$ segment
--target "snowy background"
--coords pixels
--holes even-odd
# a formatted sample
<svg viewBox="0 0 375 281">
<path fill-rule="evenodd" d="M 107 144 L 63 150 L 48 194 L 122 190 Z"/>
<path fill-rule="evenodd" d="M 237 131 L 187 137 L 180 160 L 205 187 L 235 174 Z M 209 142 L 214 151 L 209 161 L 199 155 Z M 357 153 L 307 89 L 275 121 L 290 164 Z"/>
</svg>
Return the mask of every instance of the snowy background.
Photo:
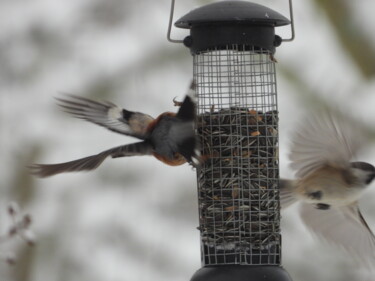
<svg viewBox="0 0 375 281">
<path fill-rule="evenodd" d="M 6 205 L 11 201 L 17 201 L 34 219 L 33 229 L 37 236 L 37 246 L 31 249 L 19 241 L 10 245 L 0 245 L 0 254 L 11 250 L 17 253 L 20 262 L 12 267 L 0 262 L 0 280 L 9 281 L 147 281 L 187 281 L 200 266 L 200 259 L 195 172 L 187 165 L 171 168 L 150 157 L 109 160 L 95 172 L 61 175 L 46 179 L 35 179 L 28 174 L 27 165 L 34 162 L 51 163 L 70 160 L 95 153 L 134 140 L 70 117 L 60 111 L 53 98 L 66 92 L 93 98 L 110 100 L 131 110 L 139 110 L 155 116 L 164 111 L 175 110 L 172 101 L 175 96 L 182 98 L 192 76 L 192 58 L 188 49 L 178 44 L 169 43 L 166 38 L 170 4 L 169 0 L 91 0 L 69 1 L 47 0 L 1 0 L 0 6 L 0 233 L 4 232 L 9 223 L 6 213 Z M 289 169 L 287 156 L 289 136 L 295 124 L 311 104 L 322 103 L 336 104 L 371 125 L 375 117 L 375 18 L 373 14 L 375 4 L 374 0 L 297 0 L 294 4 L 297 37 L 294 42 L 281 44 L 276 53 L 280 119 L 281 176 L 294 177 Z M 283 213 L 283 264 L 295 281 L 366 281 L 375 280 L 372 275 L 353 265 L 350 258 L 312 238 L 295 213 L 295 207 Z M 361 203 L 363 213 L 371 227 L 375 230 L 375 190 L 371 189 Z M 194 8 L 214 1 L 191 0 L 176 2 L 175 20 Z M 259 0 L 254 2 L 265 5 L 289 17 L 287 0 Z M 374 163 L 375 149 L 369 149 L 362 159 Z M 187 31 L 173 29 L 173 38 L 182 38 L 187 35 Z M 289 37 L 289 27 L 276 29 L 281 37 Z"/>
</svg>

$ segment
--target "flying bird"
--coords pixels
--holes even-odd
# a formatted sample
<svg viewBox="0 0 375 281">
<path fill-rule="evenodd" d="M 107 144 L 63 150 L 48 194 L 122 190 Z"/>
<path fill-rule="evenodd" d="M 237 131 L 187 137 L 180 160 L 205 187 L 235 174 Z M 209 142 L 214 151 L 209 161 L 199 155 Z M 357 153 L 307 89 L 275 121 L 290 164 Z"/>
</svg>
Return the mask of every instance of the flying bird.
<svg viewBox="0 0 375 281">
<path fill-rule="evenodd" d="M 68 172 L 89 171 L 97 168 L 106 158 L 110 157 L 115 158 L 133 156 L 151 155 L 168 165 L 174 166 L 181 165 L 187 162 L 195 166 L 199 165 L 200 161 L 200 153 L 199 144 L 195 133 L 194 126 L 196 106 L 195 103 L 195 85 L 193 81 L 188 92 L 181 104 L 177 113 L 165 112 L 154 118 L 149 115 L 139 112 L 130 111 L 122 108 L 108 101 L 95 101 L 87 98 L 70 95 L 66 98 L 58 98 L 59 105 L 65 111 L 75 117 L 88 121 L 106 128 L 114 132 L 134 137 L 140 139 L 141 141 L 109 149 L 94 155 L 63 163 L 53 164 L 34 164 L 30 166 L 31 173 L 39 177 L 47 177 L 62 173 Z"/>
<path fill-rule="evenodd" d="M 358 125 L 347 119 L 327 110 L 323 110 L 310 115 L 297 129 L 292 139 L 290 157 L 291 167 L 296 173 L 297 180 L 280 179 L 280 191 L 281 207 L 285 208 L 300 201 L 299 212 L 304 223 L 317 237 L 346 250 L 354 259 L 371 268 L 375 268 L 375 236 L 362 215 L 358 205 L 358 201 L 375 177 L 375 167 L 369 163 L 356 161 L 359 150 L 366 146 L 366 138 Z"/>
</svg>

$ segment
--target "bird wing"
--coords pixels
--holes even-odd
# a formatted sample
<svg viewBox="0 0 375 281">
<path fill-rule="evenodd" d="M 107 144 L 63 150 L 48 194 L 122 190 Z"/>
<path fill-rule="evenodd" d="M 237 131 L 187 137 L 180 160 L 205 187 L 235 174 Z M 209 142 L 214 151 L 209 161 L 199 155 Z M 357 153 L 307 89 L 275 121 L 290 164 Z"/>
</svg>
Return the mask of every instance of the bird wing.
<svg viewBox="0 0 375 281">
<path fill-rule="evenodd" d="M 152 155 L 152 146 L 147 142 L 143 141 L 113 148 L 102 152 L 98 154 L 63 163 L 53 164 L 34 164 L 29 167 L 33 175 L 40 177 L 47 177 L 62 173 L 69 172 L 88 171 L 96 169 L 106 158 L 110 156 L 113 158 L 133 156 Z"/>
<path fill-rule="evenodd" d="M 189 122 L 185 121 L 178 123 L 170 128 L 170 139 L 174 139 L 174 143 L 170 143 L 170 147 L 171 147 L 176 151 L 182 155 L 188 162 L 194 166 L 198 166 L 201 163 L 200 144 L 198 137 L 195 134 L 193 121 Z"/>
<path fill-rule="evenodd" d="M 193 122 L 195 121 L 196 113 L 196 104 L 195 95 L 196 85 L 194 81 L 192 81 L 188 92 L 185 97 L 183 102 L 182 102 L 180 107 L 176 115 L 177 118 L 184 121 L 189 121 Z"/>
<path fill-rule="evenodd" d="M 196 167 L 200 165 L 202 160 L 201 156 L 199 139 L 195 132 L 194 127 L 194 122 L 196 118 L 196 84 L 194 80 L 190 84 L 189 90 L 184 99 L 179 110 L 175 116 L 184 122 L 178 126 L 172 127 L 170 132 L 173 137 L 177 140 L 178 149 L 179 153 L 185 157 L 189 163 Z"/>
<path fill-rule="evenodd" d="M 357 203 L 343 207 L 332 207 L 327 210 L 320 210 L 315 208 L 312 204 L 302 203 L 300 207 L 300 214 L 302 219 L 308 228 L 320 238 L 330 243 L 345 249 L 350 255 L 354 257 L 364 265 L 371 267 L 375 267 L 375 236 L 364 219 L 360 211 Z"/>
<path fill-rule="evenodd" d="M 123 109 L 112 103 L 106 101 L 100 102 L 85 98 L 72 95 L 68 95 L 67 98 L 57 98 L 58 102 L 58 105 L 64 109 L 64 111 L 78 118 L 83 119 L 104 127 L 112 131 L 123 134 L 136 137 L 140 139 L 145 139 L 148 135 L 147 128 L 154 119 L 149 115 L 138 112 L 134 112 Z"/>
<path fill-rule="evenodd" d="M 364 138 L 360 128 L 347 119 L 325 109 L 313 113 L 302 123 L 298 126 L 292 139 L 291 150 L 289 157 L 291 161 L 291 168 L 296 171 L 296 176 L 300 178 L 310 174 L 324 165 L 330 164 L 339 167 L 347 168 L 351 159 L 353 158 L 364 143 Z"/>
</svg>

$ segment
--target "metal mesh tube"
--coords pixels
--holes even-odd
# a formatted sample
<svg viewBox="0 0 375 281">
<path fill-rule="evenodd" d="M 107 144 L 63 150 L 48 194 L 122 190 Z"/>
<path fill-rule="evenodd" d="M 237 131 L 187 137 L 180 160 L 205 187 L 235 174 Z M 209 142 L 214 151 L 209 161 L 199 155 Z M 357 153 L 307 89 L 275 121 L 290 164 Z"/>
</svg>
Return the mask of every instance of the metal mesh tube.
<svg viewBox="0 0 375 281">
<path fill-rule="evenodd" d="M 235 45 L 223 50 L 214 50 L 194 55 L 194 78 L 197 86 L 198 106 L 197 129 L 202 145 L 202 153 L 206 160 L 197 172 L 201 243 L 202 265 L 231 264 L 262 265 L 279 265 L 281 244 L 280 227 L 280 213 L 278 186 L 279 173 L 278 154 L 278 120 L 275 66 L 269 50 L 250 50 L 246 47 Z"/>
</svg>

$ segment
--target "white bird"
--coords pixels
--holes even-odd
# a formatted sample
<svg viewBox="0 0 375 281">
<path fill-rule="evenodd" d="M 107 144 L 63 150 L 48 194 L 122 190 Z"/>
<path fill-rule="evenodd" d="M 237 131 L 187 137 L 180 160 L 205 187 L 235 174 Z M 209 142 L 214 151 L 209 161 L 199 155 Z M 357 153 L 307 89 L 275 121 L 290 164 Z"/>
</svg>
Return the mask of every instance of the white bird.
<svg viewBox="0 0 375 281">
<path fill-rule="evenodd" d="M 285 208 L 296 202 L 300 202 L 299 211 L 301 217 L 306 226 L 321 239 L 345 249 L 347 253 L 362 264 L 375 269 L 375 237 L 362 215 L 358 205 L 358 201 L 375 176 L 375 166 L 365 162 L 354 162 L 359 150 L 365 147 L 366 139 L 360 128 L 345 118 L 341 118 L 336 114 L 324 110 L 310 115 L 297 129 L 292 140 L 290 157 L 292 169 L 296 171 L 297 180 L 280 180 L 280 189 L 281 207 Z"/>
</svg>

